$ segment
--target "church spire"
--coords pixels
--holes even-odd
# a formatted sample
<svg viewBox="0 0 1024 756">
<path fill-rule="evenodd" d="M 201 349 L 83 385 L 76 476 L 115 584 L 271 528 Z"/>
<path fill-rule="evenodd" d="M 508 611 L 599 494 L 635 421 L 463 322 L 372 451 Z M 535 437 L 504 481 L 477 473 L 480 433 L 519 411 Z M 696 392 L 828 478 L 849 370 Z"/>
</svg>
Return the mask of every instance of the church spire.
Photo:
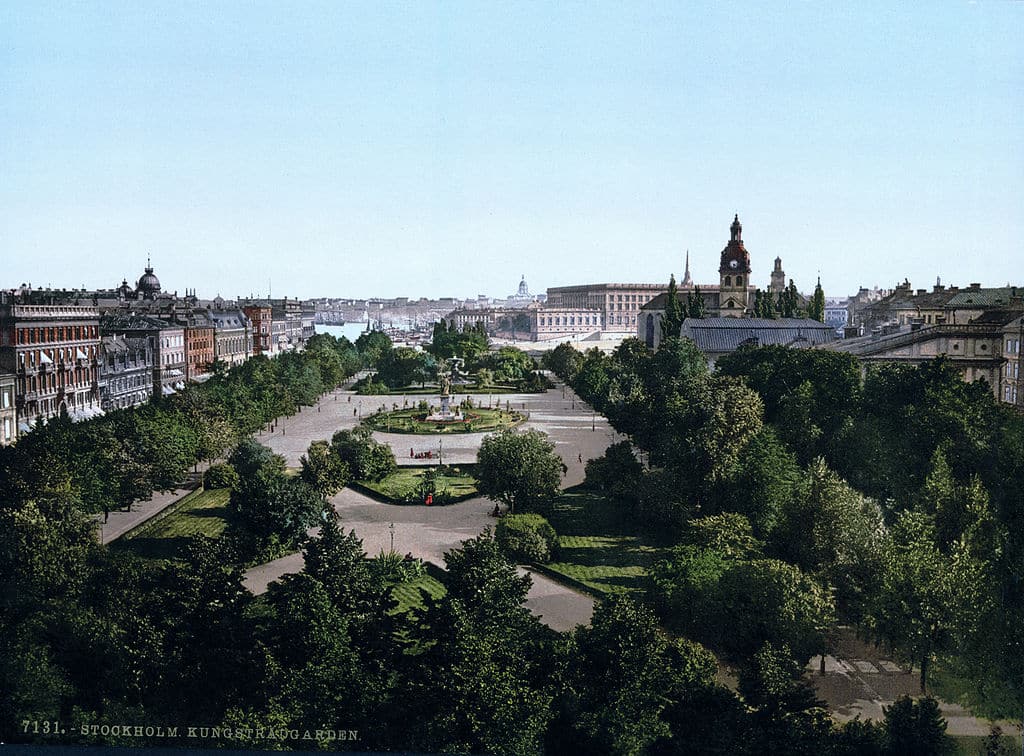
<svg viewBox="0 0 1024 756">
<path fill-rule="evenodd" d="M 692 287 L 693 283 L 691 277 L 689 265 L 689 253 L 688 248 L 686 252 L 685 264 L 685 268 L 684 277 L 681 286 L 685 288 L 688 287 Z"/>
<path fill-rule="evenodd" d="M 738 214 L 735 214 L 734 221 L 731 226 L 731 241 L 741 241 L 742 226 L 738 219 Z"/>
</svg>

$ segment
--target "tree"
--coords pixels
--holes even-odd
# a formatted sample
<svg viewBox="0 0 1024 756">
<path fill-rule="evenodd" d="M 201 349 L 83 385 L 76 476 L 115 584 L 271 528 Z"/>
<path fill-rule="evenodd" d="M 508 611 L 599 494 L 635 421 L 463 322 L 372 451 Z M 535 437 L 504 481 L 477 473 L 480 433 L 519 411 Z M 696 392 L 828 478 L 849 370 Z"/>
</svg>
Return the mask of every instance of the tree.
<svg viewBox="0 0 1024 756">
<path fill-rule="evenodd" d="M 792 565 L 776 560 L 760 559 L 736 564 L 723 573 L 717 583 L 714 596 L 707 596 L 707 621 L 711 635 L 724 650 L 740 658 L 753 654 L 764 642 L 789 646 L 797 660 L 804 663 L 813 655 L 825 651 L 825 632 L 834 622 L 834 604 L 830 595 L 818 582 Z"/>
<path fill-rule="evenodd" d="M 348 482 L 351 476 L 351 471 L 348 466 L 331 448 L 330 444 L 326 441 L 314 441 L 309 447 L 306 454 L 300 458 L 302 479 L 307 483 L 325 499 L 329 498 L 342 489 Z"/>
<path fill-rule="evenodd" d="M 809 318 L 824 322 L 825 318 L 825 298 L 819 276 L 816 286 L 807 314 Z"/>
<path fill-rule="evenodd" d="M 352 477 L 357 480 L 379 481 L 394 471 L 397 466 L 391 447 L 373 440 L 371 431 L 363 426 L 358 426 L 351 430 L 343 430 L 336 432 L 332 438 L 331 447 L 335 455 L 350 468 Z"/>
<path fill-rule="evenodd" d="M 384 354 L 392 349 L 392 342 L 386 334 L 380 331 L 370 331 L 362 333 L 355 342 L 355 346 L 362 358 L 364 366 L 376 366 Z"/>
<path fill-rule="evenodd" d="M 744 514 L 749 519 L 757 536 L 763 538 L 771 534 L 779 522 L 783 512 L 794 495 L 801 472 L 794 457 L 779 440 L 775 430 L 770 426 L 764 426 L 750 441 L 727 476 L 713 500 L 714 509 Z"/>
<path fill-rule="evenodd" d="M 780 309 L 782 318 L 793 318 L 800 317 L 801 313 L 799 308 L 800 300 L 800 296 L 792 279 L 790 279 L 788 286 L 780 293 L 778 309 Z"/>
<path fill-rule="evenodd" d="M 586 484 L 599 491 L 606 492 L 617 498 L 628 501 L 636 499 L 643 469 L 630 442 L 622 441 L 608 447 L 602 457 L 588 460 L 586 464 Z"/>
<path fill-rule="evenodd" d="M 583 359 L 579 351 L 567 342 L 559 345 L 544 355 L 543 360 L 544 366 L 566 382 L 573 383 L 582 363 Z"/>
<path fill-rule="evenodd" d="M 921 693 L 926 693 L 928 665 L 935 653 L 949 647 L 952 612 L 946 591 L 948 564 L 935 546 L 933 525 L 928 516 L 912 511 L 906 511 L 899 514 L 883 547 L 881 585 L 869 610 L 869 622 L 875 634 L 919 664 Z"/>
<path fill-rule="evenodd" d="M 438 600 L 427 598 L 413 635 L 422 652 L 413 657 L 404 657 L 408 690 L 402 723 L 405 733 L 401 747 L 435 751 L 524 754 L 541 752 L 541 742 L 550 716 L 551 694 L 546 681 L 551 665 L 541 643 L 544 633 L 538 619 L 522 606 L 531 582 L 528 575 L 519 576 L 514 565 L 502 554 L 489 530 L 444 555 L 448 573 L 448 592 Z"/>
<path fill-rule="evenodd" d="M 681 326 L 687 314 L 680 300 L 674 274 L 672 274 L 669 281 L 664 313 L 661 319 L 661 335 L 662 339 L 679 336 Z"/>
<path fill-rule="evenodd" d="M 884 727 L 889 753 L 910 756 L 939 756 L 955 752 L 952 741 L 946 736 L 946 722 L 940 713 L 938 703 L 933 697 L 926 697 L 915 701 L 907 696 L 901 696 L 895 703 L 884 709 L 885 714 Z"/>
<path fill-rule="evenodd" d="M 669 706 L 712 686 L 717 667 L 714 657 L 701 645 L 682 639 L 670 640 L 661 632 L 651 611 L 624 596 L 616 595 L 597 605 L 590 627 L 579 627 L 573 635 L 563 684 L 561 722 L 574 731 L 570 739 L 577 747 L 577 752 L 633 754 L 645 753 L 655 741 L 671 739 L 672 733 L 664 715 Z"/>
<path fill-rule="evenodd" d="M 509 558 L 522 562 L 533 562 L 546 563 L 551 561 L 558 551 L 558 537 L 554 529 L 543 516 L 533 513 L 508 515 L 500 520 L 496 528 L 495 539 Z"/>
<path fill-rule="evenodd" d="M 691 318 L 698 319 L 704 318 L 706 314 L 705 302 L 700 290 L 700 286 L 695 286 L 693 292 L 689 293 L 687 297 L 687 316 Z"/>
<path fill-rule="evenodd" d="M 518 508 L 525 509 L 533 508 L 553 498 L 557 492 L 561 480 L 562 460 L 554 453 L 554 446 L 543 433 L 534 430 L 518 433 L 510 428 L 485 437 L 478 452 L 476 473 L 478 491 L 489 498 L 507 505 L 511 514 Z"/>
<path fill-rule="evenodd" d="M 783 510 L 781 521 L 771 540 L 775 554 L 821 577 L 836 590 L 836 597 L 847 618 L 856 621 L 862 618 L 868 601 L 878 590 L 881 572 L 885 530 L 881 509 L 876 502 L 853 489 L 819 458 L 808 467 L 793 496 Z"/>
<path fill-rule="evenodd" d="M 765 753 L 805 754 L 812 756 L 828 751 L 828 742 L 833 730 L 831 717 L 822 702 L 817 700 L 812 689 L 802 678 L 802 665 L 794 659 L 787 645 L 765 642 L 742 667 L 740 673 L 739 688 L 747 705 L 752 707 L 759 748 Z"/>
<path fill-rule="evenodd" d="M 390 388 L 395 389 L 424 381 L 431 376 L 429 355 L 407 347 L 399 347 L 384 351 L 377 364 L 377 377 Z"/>
</svg>

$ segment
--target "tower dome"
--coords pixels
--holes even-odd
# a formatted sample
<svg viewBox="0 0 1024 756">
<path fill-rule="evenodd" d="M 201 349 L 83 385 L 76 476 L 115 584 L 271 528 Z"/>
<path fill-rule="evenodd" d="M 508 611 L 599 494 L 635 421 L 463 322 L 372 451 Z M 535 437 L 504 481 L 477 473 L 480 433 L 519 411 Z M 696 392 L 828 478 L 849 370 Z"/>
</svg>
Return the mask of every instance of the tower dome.
<svg viewBox="0 0 1024 756">
<path fill-rule="evenodd" d="M 136 291 L 138 295 L 145 299 L 154 299 L 161 291 L 161 284 L 156 276 L 148 258 L 147 263 L 143 276 L 139 278 Z"/>
</svg>

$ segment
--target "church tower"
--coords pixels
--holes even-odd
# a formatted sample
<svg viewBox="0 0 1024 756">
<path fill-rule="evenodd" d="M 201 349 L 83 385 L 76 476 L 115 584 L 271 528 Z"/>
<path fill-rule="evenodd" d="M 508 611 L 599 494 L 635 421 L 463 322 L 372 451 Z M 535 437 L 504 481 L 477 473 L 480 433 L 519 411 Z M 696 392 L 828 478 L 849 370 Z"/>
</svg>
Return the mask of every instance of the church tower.
<svg viewBox="0 0 1024 756">
<path fill-rule="evenodd" d="M 751 271 L 749 255 L 742 242 L 742 227 L 736 214 L 730 229 L 730 240 L 721 253 L 719 272 L 720 276 L 718 317 L 744 317 L 749 306 L 748 293 L 749 275 Z"/>
<path fill-rule="evenodd" d="M 681 288 L 693 288 L 693 283 L 690 272 L 689 263 L 689 251 L 687 250 L 686 252 L 684 277 L 680 285 Z"/>
<path fill-rule="evenodd" d="M 786 279 L 785 274 L 782 268 L 782 262 L 780 257 L 776 257 L 774 263 L 774 268 L 770 278 L 770 291 L 774 294 L 778 294 L 785 290 L 786 286 Z"/>
</svg>

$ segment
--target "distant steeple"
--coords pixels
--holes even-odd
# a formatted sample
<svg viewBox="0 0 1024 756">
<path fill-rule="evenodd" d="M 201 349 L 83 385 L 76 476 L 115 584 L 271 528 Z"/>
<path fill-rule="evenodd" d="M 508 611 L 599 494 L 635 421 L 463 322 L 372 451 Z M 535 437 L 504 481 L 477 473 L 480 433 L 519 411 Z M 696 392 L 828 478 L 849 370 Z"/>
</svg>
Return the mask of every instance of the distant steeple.
<svg viewBox="0 0 1024 756">
<path fill-rule="evenodd" d="M 689 253 L 687 248 L 685 262 L 685 268 L 684 277 L 681 286 L 685 288 L 694 286 L 691 277 L 689 265 Z"/>
</svg>

